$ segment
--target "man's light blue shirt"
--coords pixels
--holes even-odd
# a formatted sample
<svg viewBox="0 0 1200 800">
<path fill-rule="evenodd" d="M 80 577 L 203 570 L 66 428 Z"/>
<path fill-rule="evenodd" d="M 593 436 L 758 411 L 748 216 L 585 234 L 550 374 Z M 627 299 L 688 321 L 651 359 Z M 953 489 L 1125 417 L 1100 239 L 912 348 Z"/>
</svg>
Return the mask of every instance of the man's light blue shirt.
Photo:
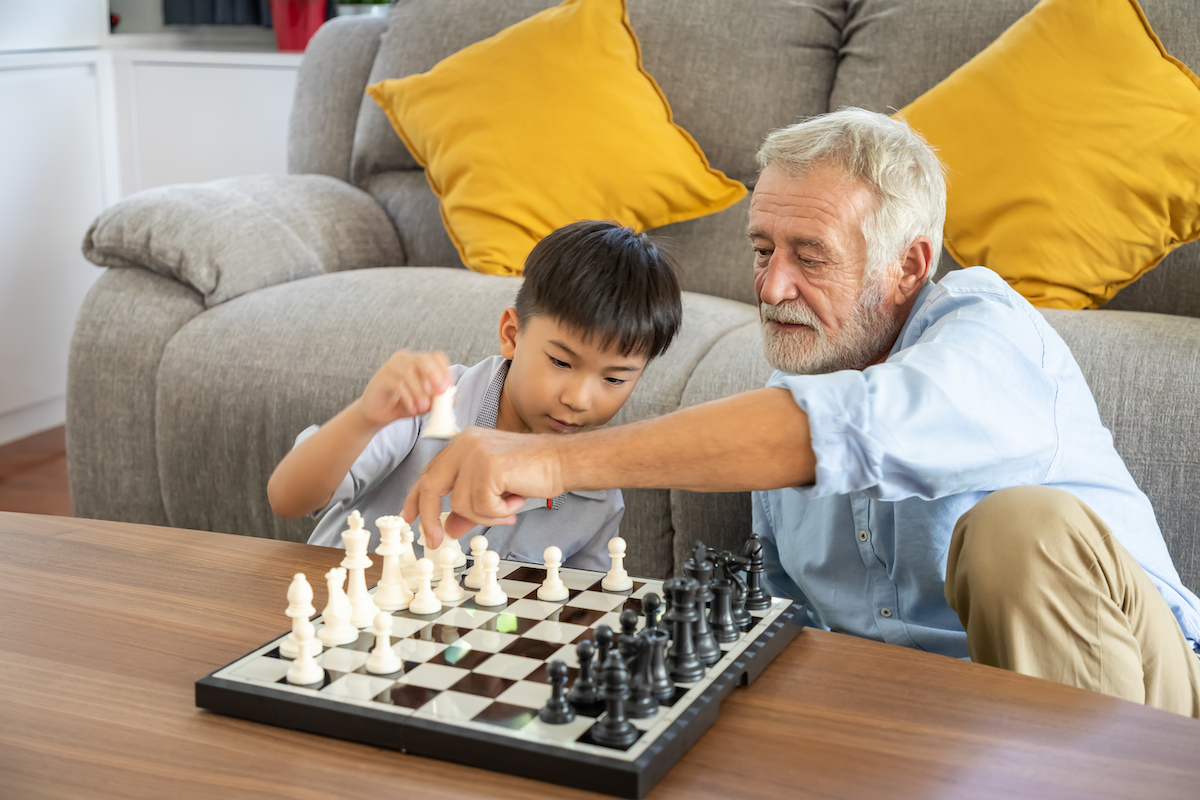
<svg viewBox="0 0 1200 800">
<path fill-rule="evenodd" d="M 1034 308 L 990 269 L 959 270 L 924 288 L 886 361 L 863 370 L 808 376 L 774 372 L 767 386 L 787 388 L 808 416 L 817 463 L 813 485 L 753 493 L 753 527 L 765 540 L 768 589 L 804 601 L 813 625 L 956 657 L 967 657 L 966 634 L 943 596 L 946 560 L 953 527 L 960 516 L 991 491 L 1019 485 L 1048 485 L 1073 493 L 1095 511 L 1147 573 L 1169 605 L 1194 649 L 1200 639 L 1200 600 L 1183 585 L 1169 555 L 1149 500 L 1133 481 L 1100 419 L 1092 393 L 1066 344 Z"/>
</svg>

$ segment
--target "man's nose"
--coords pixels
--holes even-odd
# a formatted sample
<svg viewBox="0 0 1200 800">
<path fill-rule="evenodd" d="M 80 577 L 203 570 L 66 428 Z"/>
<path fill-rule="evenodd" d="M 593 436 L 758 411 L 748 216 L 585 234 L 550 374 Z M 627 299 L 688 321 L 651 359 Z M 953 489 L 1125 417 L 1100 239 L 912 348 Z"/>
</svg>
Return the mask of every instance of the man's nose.
<svg viewBox="0 0 1200 800">
<path fill-rule="evenodd" d="M 776 249 L 772 254 L 770 259 L 756 277 L 758 301 L 771 305 L 777 305 L 781 302 L 797 299 L 800 295 L 794 266 L 789 263 L 785 254 Z"/>
</svg>

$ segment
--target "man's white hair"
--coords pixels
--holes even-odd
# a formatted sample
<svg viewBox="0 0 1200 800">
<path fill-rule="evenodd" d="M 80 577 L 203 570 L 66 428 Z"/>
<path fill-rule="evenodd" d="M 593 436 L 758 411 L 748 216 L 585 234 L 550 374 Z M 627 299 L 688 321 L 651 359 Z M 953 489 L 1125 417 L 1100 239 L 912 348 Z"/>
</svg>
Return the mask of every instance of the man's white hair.
<svg viewBox="0 0 1200 800">
<path fill-rule="evenodd" d="M 862 223 L 867 247 L 866 278 L 876 277 L 885 266 L 895 263 L 918 235 L 925 235 L 932 241 L 932 259 L 929 271 L 930 280 L 935 273 L 941 252 L 946 203 L 945 168 L 933 149 L 904 121 L 859 108 L 844 108 L 770 132 L 757 154 L 760 167 L 778 166 L 794 179 L 800 179 L 816 166 L 839 165 L 849 178 L 860 180 L 875 196 L 877 204 Z"/>
</svg>

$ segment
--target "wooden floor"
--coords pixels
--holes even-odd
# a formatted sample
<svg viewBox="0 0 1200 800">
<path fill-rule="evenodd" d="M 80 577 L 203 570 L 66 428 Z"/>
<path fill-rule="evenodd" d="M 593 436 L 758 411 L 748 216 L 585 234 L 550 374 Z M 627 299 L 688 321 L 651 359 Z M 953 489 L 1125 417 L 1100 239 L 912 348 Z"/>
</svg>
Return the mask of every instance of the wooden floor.
<svg viewBox="0 0 1200 800">
<path fill-rule="evenodd" d="M 6 511 L 63 516 L 73 516 L 69 494 L 65 448 L 65 428 L 60 426 L 0 447 L 0 511 Z"/>
</svg>

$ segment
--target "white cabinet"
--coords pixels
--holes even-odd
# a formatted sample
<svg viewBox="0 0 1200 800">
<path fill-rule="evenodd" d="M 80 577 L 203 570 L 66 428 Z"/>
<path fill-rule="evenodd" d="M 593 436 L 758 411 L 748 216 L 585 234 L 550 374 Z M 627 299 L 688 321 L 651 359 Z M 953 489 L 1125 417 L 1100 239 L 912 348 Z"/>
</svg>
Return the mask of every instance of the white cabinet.
<svg viewBox="0 0 1200 800">
<path fill-rule="evenodd" d="M 286 172 L 287 129 L 300 54 L 108 49 L 90 49 L 0 54 L 0 445 L 62 422 L 65 418 L 66 364 L 74 318 L 89 287 L 103 271 L 83 259 L 79 246 L 89 225 L 104 208 L 141 189 L 175 183 L 206 181 L 235 175 Z"/>
<path fill-rule="evenodd" d="M 110 65 L 104 53 L 93 51 L 0 55 L 0 444 L 63 421 L 67 355 L 74 317 L 88 288 L 101 273 L 79 253 L 82 236 L 95 216 L 118 197 Z"/>
</svg>

